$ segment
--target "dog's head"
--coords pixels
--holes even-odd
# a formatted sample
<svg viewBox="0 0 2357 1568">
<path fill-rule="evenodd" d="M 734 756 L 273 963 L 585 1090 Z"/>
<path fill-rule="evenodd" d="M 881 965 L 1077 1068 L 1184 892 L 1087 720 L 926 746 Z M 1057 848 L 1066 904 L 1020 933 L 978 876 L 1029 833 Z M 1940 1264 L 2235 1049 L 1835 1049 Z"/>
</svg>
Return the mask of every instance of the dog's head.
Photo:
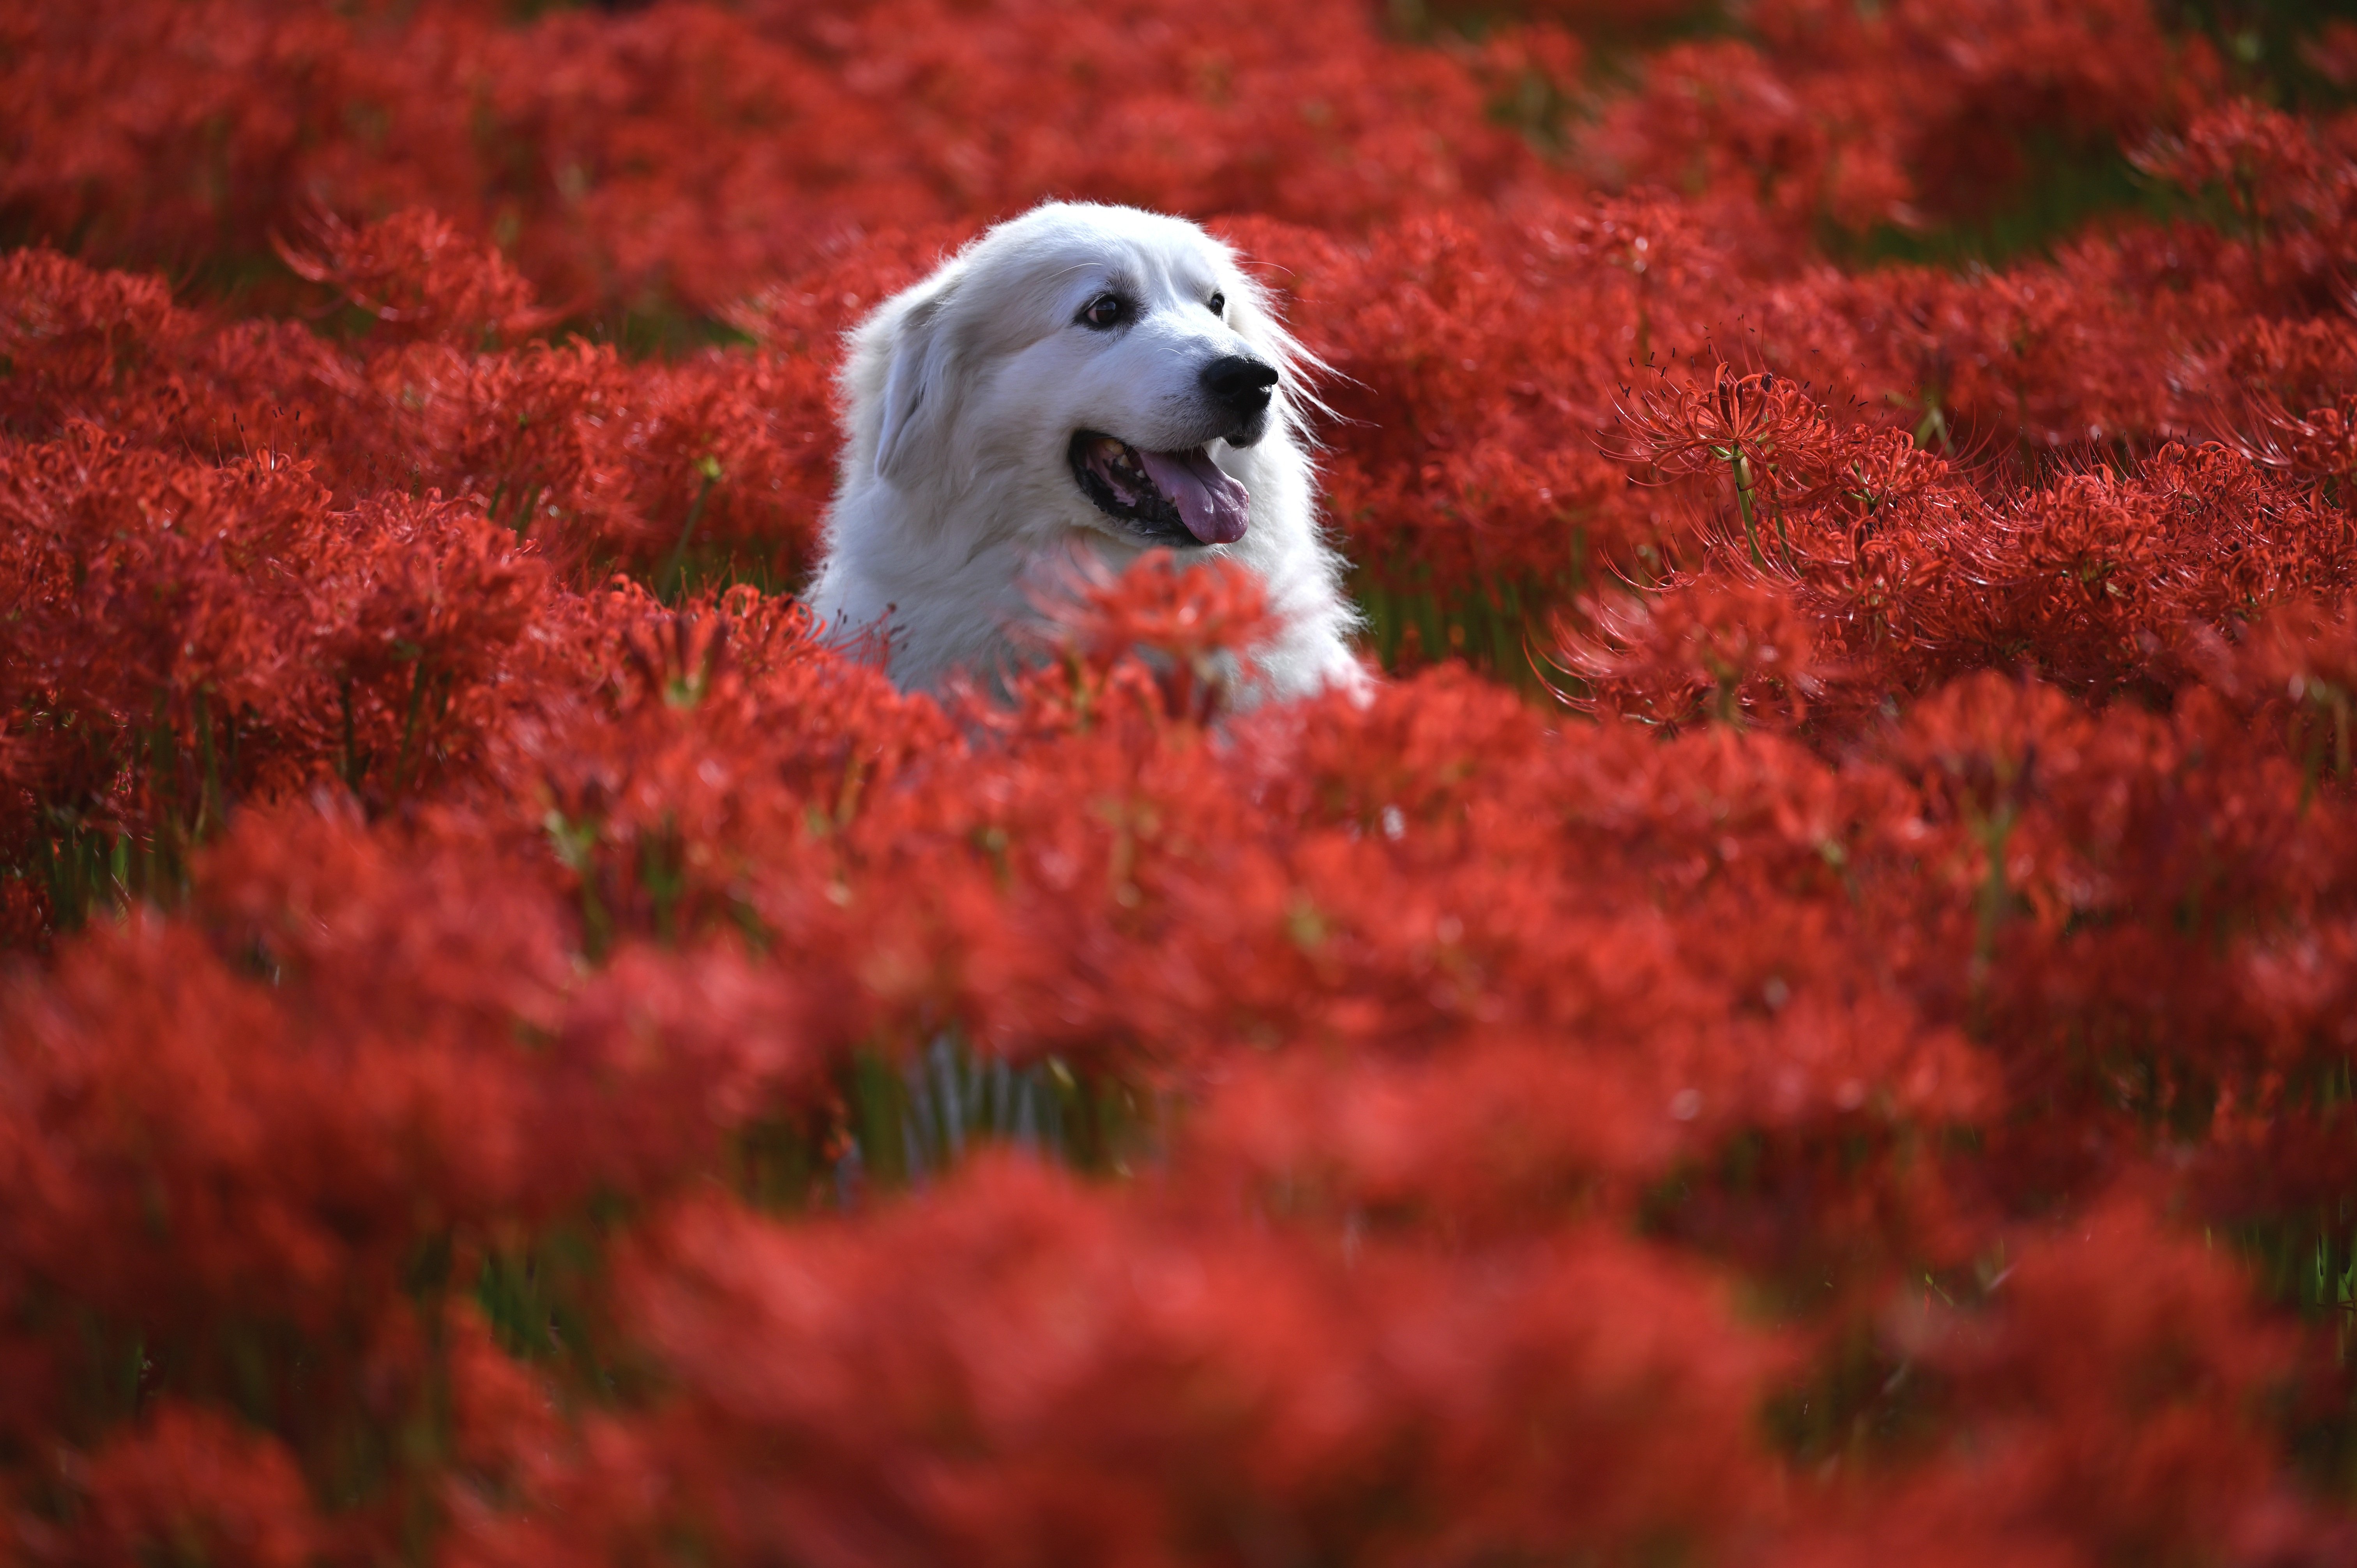
<svg viewBox="0 0 2357 1568">
<path fill-rule="evenodd" d="M 1193 548 L 1236 542 L 1251 526 L 1248 449 L 1269 439 L 1290 440 L 1297 352 L 1228 249 L 1186 220 L 1125 208 L 1051 203 L 990 231 L 931 277 L 887 303 L 856 333 L 845 385 L 853 415 L 846 479 L 873 478 L 911 495 L 939 487 L 962 497 L 994 497 L 995 529 L 1092 529 L 1128 543 Z"/>
</svg>

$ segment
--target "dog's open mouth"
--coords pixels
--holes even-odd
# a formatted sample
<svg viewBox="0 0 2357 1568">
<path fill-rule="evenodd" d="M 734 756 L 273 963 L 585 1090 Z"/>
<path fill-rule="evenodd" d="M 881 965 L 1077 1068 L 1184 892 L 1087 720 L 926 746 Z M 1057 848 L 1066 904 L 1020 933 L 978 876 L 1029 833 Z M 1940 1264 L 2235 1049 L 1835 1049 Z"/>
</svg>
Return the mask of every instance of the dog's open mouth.
<svg viewBox="0 0 2357 1568">
<path fill-rule="evenodd" d="M 1146 452 L 1104 434 L 1082 430 L 1072 437 L 1069 459 L 1082 489 L 1102 510 L 1158 541 L 1178 544 L 1224 544 L 1242 539 L 1247 529 L 1249 495 L 1244 486 L 1217 467 L 1203 446 L 1182 452 Z"/>
</svg>

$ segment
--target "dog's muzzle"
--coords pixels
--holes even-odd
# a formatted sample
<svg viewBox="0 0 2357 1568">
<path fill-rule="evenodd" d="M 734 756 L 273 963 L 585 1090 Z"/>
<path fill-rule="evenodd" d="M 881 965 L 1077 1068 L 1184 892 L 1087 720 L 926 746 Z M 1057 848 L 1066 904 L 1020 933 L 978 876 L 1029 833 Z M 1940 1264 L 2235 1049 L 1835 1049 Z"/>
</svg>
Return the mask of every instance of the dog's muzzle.
<svg viewBox="0 0 2357 1568">
<path fill-rule="evenodd" d="M 1068 459 L 1081 489 L 1098 509 L 1151 542 L 1182 547 L 1232 543 L 1243 537 L 1249 524 L 1249 496 L 1243 484 L 1216 467 L 1206 445 L 1173 451 L 1146 450 L 1099 431 L 1081 430 L 1071 439 Z M 1215 437 L 1237 447 L 1249 446 L 1265 435 L 1279 372 L 1273 365 L 1245 355 L 1227 355 L 1208 362 L 1199 372 L 1199 383 L 1216 425 L 1227 424 Z"/>
</svg>

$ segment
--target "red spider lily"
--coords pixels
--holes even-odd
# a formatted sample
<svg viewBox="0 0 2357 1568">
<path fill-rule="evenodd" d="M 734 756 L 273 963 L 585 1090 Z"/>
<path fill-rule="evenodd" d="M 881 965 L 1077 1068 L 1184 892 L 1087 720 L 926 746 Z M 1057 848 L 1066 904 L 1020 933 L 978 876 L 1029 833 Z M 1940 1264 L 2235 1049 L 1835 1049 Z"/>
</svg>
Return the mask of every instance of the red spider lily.
<svg viewBox="0 0 2357 1568">
<path fill-rule="evenodd" d="M 322 285 L 401 338 L 447 338 L 462 342 L 495 341 L 531 334 L 560 318 L 565 312 L 536 309 L 531 285 L 499 254 L 470 243 L 448 221 L 428 209 L 408 209 L 357 231 L 328 215 L 317 224 L 317 254 L 306 253 L 274 234 L 274 246 L 290 269 L 305 280 Z"/>
<path fill-rule="evenodd" d="M 1674 727 L 1706 717 L 1723 723 L 1753 722 L 1791 728 L 1805 719 L 1810 701 L 1824 690 L 1824 673 L 1814 666 L 1812 625 L 1788 595 L 1768 585 L 1735 586 L 1706 578 L 1653 596 L 1591 599 L 1581 607 L 1586 628 L 1558 620 L 1546 664 L 1585 682 L 1577 695 L 1565 694 L 1576 706 Z"/>
<path fill-rule="evenodd" d="M 1635 406 L 1620 410 L 1620 445 L 1612 454 L 1620 460 L 1668 477 L 1725 471 L 1730 479 L 1748 550 L 1755 565 L 1768 566 L 1761 542 L 1765 512 L 1778 522 L 1778 558 L 1789 564 L 1791 550 L 1779 509 L 1780 492 L 1825 465 L 1823 409 L 1790 381 L 1767 371 L 1739 377 L 1722 363 L 1709 390 L 1690 384 L 1636 395 Z"/>
<path fill-rule="evenodd" d="M 2357 703 L 2357 639 L 2353 639 L 2351 606 L 2345 602 L 2336 606 L 2296 602 L 2280 607 L 2247 632 L 2241 642 L 2231 649 L 2214 639 L 2204 649 L 2210 682 L 2259 724 L 2271 719 L 2282 725 L 2286 750 L 2299 760 L 2308 777 L 2349 780 L 2357 735 L 2352 733 L 2352 703 Z"/>
<path fill-rule="evenodd" d="M 296 1568 L 314 1560 L 330 1532 L 311 1515 L 302 1477 L 282 1445 L 211 1412 L 167 1405 L 154 1413 L 139 1433 L 124 1435 L 93 1457 L 74 1480 L 85 1495 L 83 1520 L 61 1545 L 60 1559 L 94 1564 L 129 1564 L 151 1560 L 157 1552 L 231 1556 L 261 1568 Z"/>
<path fill-rule="evenodd" d="M 0 216 L 24 247 L 0 253 L 0 1556 L 37 1563 L 1083 1562 L 2327 1563 L 2350 1559 L 2350 1057 L 2357 1039 L 2348 278 L 2357 138 L 2299 76 L 2266 108 L 2275 33 L 2255 68 L 2136 0 L 1772 0 L 1699 42 L 1540 0 L 1484 22 L 1342 6 L 866 0 L 844 7 L 97 5 L 0 17 Z M 911 698 L 793 599 L 833 489 L 840 333 L 981 227 L 1045 194 L 1128 199 L 1211 220 L 1320 357 L 1322 504 L 1393 678 L 1366 693 L 1242 706 L 1272 610 L 1249 576 L 1168 556 L 1060 584 L 991 702 Z M 2018 201 L 2126 161 L 2167 188 L 2055 231 Z M 1535 648 L 1582 711 L 1502 683 Z M 2347 28 L 2281 50 L 2332 81 Z"/>
<path fill-rule="evenodd" d="M 1414 1255 L 1341 1260 L 1125 1212 L 1036 1169 L 992 1164 L 875 1229 L 780 1231 L 720 1208 L 683 1212 L 647 1253 L 632 1297 L 687 1380 L 672 1430 L 686 1439 L 665 1489 L 713 1522 L 728 1552 L 784 1551 L 826 1562 L 913 1551 L 1152 1562 L 1224 1531 L 1278 1530 L 1380 1560 L 1474 1560 L 1493 1550 L 1624 1541 L 1663 1528 L 1717 1536 L 1755 1497 L 1756 1479 L 1723 1423 L 1770 1356 L 1736 1339 L 1701 1361 L 1674 1353 L 1676 1326 L 1710 1318 L 1708 1292 L 1622 1242 L 1583 1235 L 1534 1255 L 1500 1258 L 1473 1291 L 1439 1290 Z M 1678 1466 L 1627 1447 L 1631 1414 L 1665 1404 L 1681 1412 Z M 914 1250 L 972 1282 L 954 1302 L 897 1263 Z M 771 1348 L 760 1363 L 725 1373 L 726 1349 L 750 1331 Z M 1715 1526 L 1686 1511 L 1684 1495 L 1699 1485 L 1719 1498 Z M 1499 1412 L 1539 1443 L 1497 1441 Z M 796 1455 L 789 1480 L 754 1456 Z M 1103 1397 L 1113 1389 L 1161 1391 L 1145 1402 Z"/>
<path fill-rule="evenodd" d="M 1265 604 L 1265 590 L 1253 575 L 1227 563 L 1184 568 L 1172 551 L 1151 551 L 1117 576 L 1078 556 L 1060 578 L 1041 585 L 1038 598 L 1039 622 L 1025 629 L 1028 641 L 1051 657 L 1042 671 L 1016 676 L 1011 690 L 1028 726 L 1045 723 L 1084 728 L 1096 717 L 1092 710 L 1118 705 L 1117 690 L 1143 675 L 1154 693 L 1147 709 L 1171 720 L 1204 725 L 1254 685 L 1254 650 L 1281 628 Z"/>
<path fill-rule="evenodd" d="M 1993 1290 L 1986 1317 L 1908 1313 L 1899 1327 L 1935 1373 L 1953 1380 L 1952 1395 L 1986 1444 L 1976 1463 L 1953 1465 L 1930 1485 L 1977 1489 L 2014 1527 L 2077 1542 L 2098 1552 L 2156 1556 L 2181 1552 L 2195 1541 L 2223 1550 L 2246 1531 L 2278 1529 L 2297 1519 L 2297 1504 L 2267 1494 L 2268 1446 L 2253 1418 L 2268 1383 L 2287 1369 L 2284 1341 L 2250 1320 L 2246 1283 L 2203 1249 L 2158 1230 L 2141 1204 L 2115 1197 L 2057 1234 L 2025 1236 Z M 2124 1289 L 2116 1261 L 2131 1252 L 2138 1259 L 2136 1285 Z"/>
</svg>

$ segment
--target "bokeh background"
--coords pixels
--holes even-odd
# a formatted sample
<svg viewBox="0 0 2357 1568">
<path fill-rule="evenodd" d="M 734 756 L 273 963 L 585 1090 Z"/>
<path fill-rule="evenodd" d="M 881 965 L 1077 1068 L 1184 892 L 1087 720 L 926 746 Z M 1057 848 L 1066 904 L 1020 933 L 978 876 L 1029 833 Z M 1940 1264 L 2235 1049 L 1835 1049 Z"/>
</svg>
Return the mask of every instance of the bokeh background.
<svg viewBox="0 0 2357 1568">
<path fill-rule="evenodd" d="M 2327 1564 L 2357 1559 L 2357 26 L 2330 6 L 1949 0 L 1464 6 L 1412 0 L 555 5 L 15 0 L 0 11 L 0 1560 L 48 1564 Z M 795 602 L 831 489 L 839 333 L 984 226 L 1049 196 L 1132 202 L 1198 217 L 1241 251 L 1321 360 L 1323 506 L 1385 680 L 1374 697 L 1233 713 L 1228 671 L 1268 625 L 1255 584 L 1163 558 L 1079 585 L 1006 701 L 904 695 Z"/>
</svg>

